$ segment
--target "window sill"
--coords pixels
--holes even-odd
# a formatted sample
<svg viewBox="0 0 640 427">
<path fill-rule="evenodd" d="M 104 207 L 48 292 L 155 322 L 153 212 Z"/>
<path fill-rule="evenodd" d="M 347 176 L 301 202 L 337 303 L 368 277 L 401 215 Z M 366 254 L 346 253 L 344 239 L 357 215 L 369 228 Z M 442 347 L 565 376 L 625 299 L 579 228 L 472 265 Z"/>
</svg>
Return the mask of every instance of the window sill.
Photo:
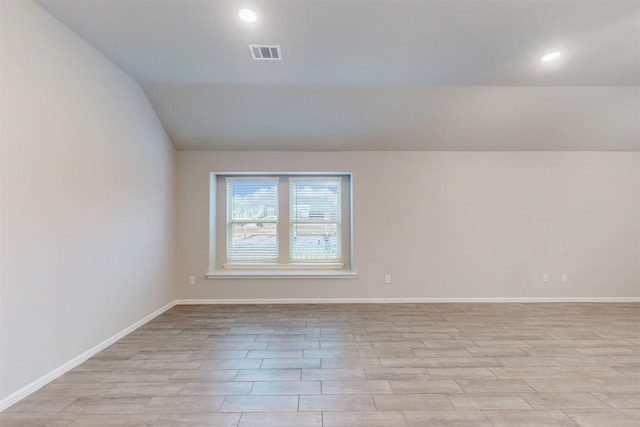
<svg viewBox="0 0 640 427">
<path fill-rule="evenodd" d="M 207 273 L 204 278 L 213 280 L 220 279 L 353 279 L 357 278 L 357 272 L 349 270 L 220 270 Z"/>
</svg>

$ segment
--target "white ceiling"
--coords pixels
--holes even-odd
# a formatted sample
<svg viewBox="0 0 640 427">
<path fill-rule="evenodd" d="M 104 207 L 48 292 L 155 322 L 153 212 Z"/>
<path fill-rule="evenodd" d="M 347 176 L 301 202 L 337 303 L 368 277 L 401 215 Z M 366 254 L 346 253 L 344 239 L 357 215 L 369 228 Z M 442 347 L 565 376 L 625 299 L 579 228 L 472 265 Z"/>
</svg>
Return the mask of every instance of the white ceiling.
<svg viewBox="0 0 640 427">
<path fill-rule="evenodd" d="M 296 150 L 640 150 L 640 1 L 469 0 L 408 1 L 221 1 L 165 0 L 161 1 L 39 0 L 39 3 L 140 82 L 178 149 Z M 252 61 L 247 44 L 281 44 L 284 59 L 279 62 Z M 240 22 L 236 12 L 247 5 L 260 14 L 255 25 Z M 538 58 L 552 49 L 565 52 L 557 63 L 543 65 Z"/>
</svg>

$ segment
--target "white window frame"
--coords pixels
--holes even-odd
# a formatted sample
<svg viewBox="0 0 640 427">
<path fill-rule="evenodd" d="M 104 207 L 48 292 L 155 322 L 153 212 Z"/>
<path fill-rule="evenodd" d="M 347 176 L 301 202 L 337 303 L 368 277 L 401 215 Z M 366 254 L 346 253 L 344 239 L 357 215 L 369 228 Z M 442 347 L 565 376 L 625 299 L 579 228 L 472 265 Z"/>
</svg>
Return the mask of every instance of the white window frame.
<svg viewBox="0 0 640 427">
<path fill-rule="evenodd" d="M 209 273 L 205 276 L 210 279 L 231 278 L 355 278 L 353 251 L 353 178 L 351 173 L 345 172 L 232 172 L 212 172 L 210 179 L 210 250 Z M 341 178 L 341 263 L 314 263 L 290 262 L 290 243 L 289 180 L 319 180 L 330 177 Z M 226 263 L 228 230 L 226 184 L 227 180 L 243 180 L 273 179 L 278 177 L 278 263 Z"/>
</svg>

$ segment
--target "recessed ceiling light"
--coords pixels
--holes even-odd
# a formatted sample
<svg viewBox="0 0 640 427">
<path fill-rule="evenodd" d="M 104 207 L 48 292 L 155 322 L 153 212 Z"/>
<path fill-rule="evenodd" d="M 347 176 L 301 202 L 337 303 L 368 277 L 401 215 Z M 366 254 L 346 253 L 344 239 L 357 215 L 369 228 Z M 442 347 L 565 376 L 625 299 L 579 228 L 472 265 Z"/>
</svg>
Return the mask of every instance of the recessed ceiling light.
<svg viewBox="0 0 640 427">
<path fill-rule="evenodd" d="M 551 52 L 541 57 L 540 60 L 544 62 L 548 62 L 553 61 L 560 57 L 563 54 L 560 52 L 555 51 L 557 52 Z"/>
<path fill-rule="evenodd" d="M 248 9 L 243 9 L 239 11 L 239 16 L 243 21 L 253 23 L 251 22 L 256 22 L 257 18 L 257 14 L 252 10 Z"/>
</svg>

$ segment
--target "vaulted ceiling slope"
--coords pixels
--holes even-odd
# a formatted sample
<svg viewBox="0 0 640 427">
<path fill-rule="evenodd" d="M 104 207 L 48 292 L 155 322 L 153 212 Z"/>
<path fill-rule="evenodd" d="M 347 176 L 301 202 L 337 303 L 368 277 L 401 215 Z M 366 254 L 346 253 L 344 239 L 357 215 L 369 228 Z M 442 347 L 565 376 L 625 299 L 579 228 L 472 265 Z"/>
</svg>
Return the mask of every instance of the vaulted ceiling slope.
<svg viewBox="0 0 640 427">
<path fill-rule="evenodd" d="M 39 0 L 40 4 L 140 82 L 178 149 L 247 150 L 640 150 L 640 1 L 501 0 L 369 1 L 235 1 Z M 283 61 L 253 61 L 247 44 L 280 44 Z M 249 25 L 238 18 L 239 9 L 249 6 L 258 13 L 258 22 Z M 540 56 L 557 49 L 564 54 L 556 63 L 542 64 Z"/>
</svg>

